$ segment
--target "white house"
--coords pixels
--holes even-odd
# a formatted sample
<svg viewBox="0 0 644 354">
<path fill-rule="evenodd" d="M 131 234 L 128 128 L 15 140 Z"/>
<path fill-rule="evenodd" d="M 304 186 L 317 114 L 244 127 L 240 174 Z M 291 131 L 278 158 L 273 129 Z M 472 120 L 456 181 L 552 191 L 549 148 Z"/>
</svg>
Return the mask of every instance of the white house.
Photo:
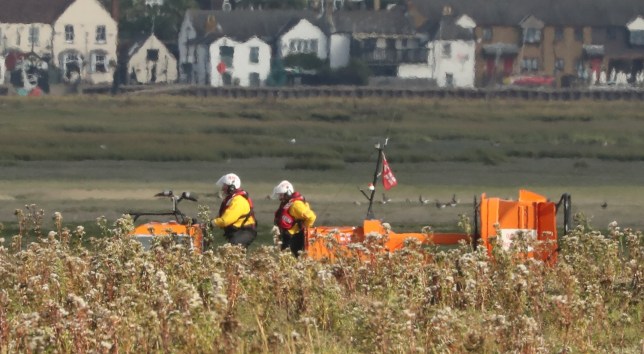
<svg viewBox="0 0 644 354">
<path fill-rule="evenodd" d="M 51 57 L 52 24 L 57 17 L 61 13 L 58 9 L 63 8 L 70 0 L 53 0 L 45 2 L 34 0 L 0 0 L 0 54 L 13 51 L 23 53 L 33 52 L 40 57 Z"/>
<path fill-rule="evenodd" d="M 98 0 L 0 0 L 0 52 L 9 52 L 34 53 L 62 71 L 63 77 L 70 78 L 78 78 L 91 83 L 112 82 L 112 69 L 109 64 L 110 60 L 116 60 L 116 49 L 118 33 L 117 24 Z"/>
<path fill-rule="evenodd" d="M 128 52 L 128 56 L 127 71 L 130 84 L 140 83 L 144 84 L 155 83 L 171 83 L 176 81 L 178 77 L 177 64 L 177 60 L 164 44 L 153 34 L 142 40 L 137 42 L 132 46 Z"/>
<path fill-rule="evenodd" d="M 257 37 L 253 37 L 244 42 L 239 42 L 227 37 L 223 37 L 211 43 L 209 48 L 210 64 L 209 71 L 210 77 L 209 81 L 212 86 L 226 86 L 233 85 L 246 87 L 251 86 L 257 87 L 262 86 L 270 73 L 271 51 L 271 46 Z"/>
<path fill-rule="evenodd" d="M 315 16 L 312 12 L 289 10 L 254 10 L 214 11 L 188 10 L 181 26 L 178 39 L 179 51 L 179 72 L 180 82 L 221 86 L 231 74 L 231 84 L 254 85 L 258 73 L 262 83 L 268 75 L 264 73 L 266 67 L 269 71 L 273 48 L 277 43 L 281 35 L 295 36 L 305 29 L 313 29 L 300 19 L 306 19 L 310 25 Z M 219 50 L 223 39 L 235 49 L 235 53 L 249 52 L 236 61 L 229 63 L 234 65 L 234 71 L 227 65 L 227 74 L 223 76 L 216 70 L 222 56 L 226 58 L 233 57 L 226 52 L 220 55 Z M 312 36 L 310 34 L 304 37 L 308 40 L 318 39 L 318 52 L 326 58 L 328 52 L 325 43 L 320 44 L 319 28 Z M 257 47 L 259 51 L 258 63 L 248 63 L 251 47 Z M 252 72 L 254 79 L 248 79 Z M 246 65 L 250 65 L 248 69 L 243 69 Z M 312 42 L 307 42 L 307 49 Z M 271 50 L 265 51 L 266 45 Z"/>
<path fill-rule="evenodd" d="M 70 4 L 65 10 L 53 23 L 54 35 L 52 41 L 54 64 L 61 69 L 64 78 L 71 79 L 76 75 L 80 75 L 81 80 L 92 83 L 111 83 L 113 79 L 113 72 L 115 68 L 118 33 L 117 23 L 106 9 L 96 0 L 77 0 Z"/>
<path fill-rule="evenodd" d="M 475 22 L 467 15 L 462 15 L 458 17 L 453 16 L 448 6 L 444 11 L 438 28 L 432 39 L 427 43 L 428 53 L 428 65 L 430 73 L 430 77 L 434 79 L 439 87 L 473 87 L 475 78 L 475 43 L 473 30 L 476 26 Z"/>
<path fill-rule="evenodd" d="M 279 56 L 283 58 L 291 54 L 310 53 L 314 54 L 320 59 L 325 60 L 328 56 L 327 36 L 320 27 L 313 24 L 306 19 L 298 19 L 296 24 L 290 28 L 284 30 L 278 41 Z"/>
</svg>

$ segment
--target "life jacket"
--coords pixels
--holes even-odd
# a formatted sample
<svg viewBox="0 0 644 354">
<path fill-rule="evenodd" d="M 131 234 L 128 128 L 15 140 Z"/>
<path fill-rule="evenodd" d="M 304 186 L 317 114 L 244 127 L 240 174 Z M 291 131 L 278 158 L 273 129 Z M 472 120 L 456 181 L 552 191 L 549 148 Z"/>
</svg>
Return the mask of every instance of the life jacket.
<svg viewBox="0 0 644 354">
<path fill-rule="evenodd" d="M 289 210 L 295 201 L 300 200 L 298 201 L 306 202 L 305 198 L 298 192 L 294 192 L 289 200 L 281 203 L 279 208 L 275 213 L 275 223 L 280 229 L 285 230 L 289 230 L 294 227 L 297 222 L 289 212 Z"/>
<path fill-rule="evenodd" d="M 243 228 L 250 217 L 253 216 L 254 218 L 254 208 L 252 200 L 249 196 L 247 192 L 242 189 L 239 189 L 225 197 L 221 204 L 218 215 L 220 218 L 228 207 L 232 199 L 237 196 L 242 196 L 248 201 L 250 209 L 249 213 L 240 216 L 235 222 L 240 219 L 245 218 L 240 228 Z M 253 225 L 250 227 L 254 227 L 257 225 Z"/>
</svg>

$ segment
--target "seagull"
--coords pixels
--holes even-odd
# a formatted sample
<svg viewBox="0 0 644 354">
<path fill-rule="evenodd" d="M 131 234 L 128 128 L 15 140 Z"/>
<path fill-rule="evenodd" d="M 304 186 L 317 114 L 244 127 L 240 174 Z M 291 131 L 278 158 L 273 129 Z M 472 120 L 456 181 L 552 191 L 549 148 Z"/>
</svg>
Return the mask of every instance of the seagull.
<svg viewBox="0 0 644 354">
<path fill-rule="evenodd" d="M 605 201 L 600 205 L 602 209 L 606 209 L 608 205 L 606 201 Z"/>
<path fill-rule="evenodd" d="M 436 207 L 440 209 L 442 209 L 446 207 L 447 205 L 446 203 L 442 203 L 437 199 L 436 198 L 435 203 Z"/>
<path fill-rule="evenodd" d="M 296 139 L 294 138 L 293 137 L 290 141 L 291 144 L 295 144 L 296 143 Z"/>
<path fill-rule="evenodd" d="M 391 202 L 391 198 L 388 198 L 384 192 L 382 195 L 382 198 L 383 204 L 387 204 L 385 203 Z"/>
<path fill-rule="evenodd" d="M 429 200 L 425 199 L 423 199 L 422 195 L 419 195 L 419 200 L 420 204 L 424 205 L 429 203 Z"/>
<path fill-rule="evenodd" d="M 460 202 L 458 201 L 460 200 L 456 199 L 456 195 L 454 193 L 451 200 L 449 203 L 450 207 L 454 207 Z"/>
</svg>

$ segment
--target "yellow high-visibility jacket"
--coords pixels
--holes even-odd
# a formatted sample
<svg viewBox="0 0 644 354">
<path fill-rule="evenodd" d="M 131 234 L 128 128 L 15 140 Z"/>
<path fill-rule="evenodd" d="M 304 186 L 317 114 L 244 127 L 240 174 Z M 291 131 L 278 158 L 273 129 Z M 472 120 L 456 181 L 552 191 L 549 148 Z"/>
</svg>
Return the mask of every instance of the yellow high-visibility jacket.
<svg viewBox="0 0 644 354">
<path fill-rule="evenodd" d="M 223 229 L 224 228 L 232 226 L 237 228 L 255 226 L 256 221 L 253 215 L 249 216 L 244 224 L 246 217 L 251 211 L 251 202 L 242 195 L 235 195 L 228 200 L 225 199 L 222 203 L 222 208 L 225 202 L 226 203 L 225 208 L 221 216 L 213 219 L 212 222 L 218 227 Z"/>
<path fill-rule="evenodd" d="M 295 200 L 291 206 L 288 211 L 291 216 L 297 221 L 301 221 L 303 226 L 307 227 L 312 227 L 316 219 L 316 215 L 310 207 L 308 203 L 301 200 Z M 300 228 L 299 223 L 296 222 L 293 227 L 287 230 L 289 234 L 293 235 L 299 232 Z"/>
</svg>

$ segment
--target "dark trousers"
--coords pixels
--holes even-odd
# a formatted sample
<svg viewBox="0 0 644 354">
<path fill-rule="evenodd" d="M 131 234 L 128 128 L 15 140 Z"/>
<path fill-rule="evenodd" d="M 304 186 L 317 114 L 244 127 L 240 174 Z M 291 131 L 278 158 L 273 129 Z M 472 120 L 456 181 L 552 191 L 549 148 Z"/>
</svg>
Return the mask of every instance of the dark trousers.
<svg viewBox="0 0 644 354">
<path fill-rule="evenodd" d="M 241 245 L 246 248 L 253 242 L 257 235 L 256 229 L 252 228 L 230 228 L 225 231 L 224 235 L 228 241 L 230 243 L 234 245 Z"/>
<path fill-rule="evenodd" d="M 292 235 L 285 230 L 282 230 L 281 235 L 281 240 L 282 242 L 281 246 L 281 250 L 284 250 L 289 247 L 291 251 L 294 256 L 297 257 L 299 256 L 299 252 L 304 250 L 305 241 L 304 232 L 305 231 L 301 230 L 297 233 Z"/>
</svg>

